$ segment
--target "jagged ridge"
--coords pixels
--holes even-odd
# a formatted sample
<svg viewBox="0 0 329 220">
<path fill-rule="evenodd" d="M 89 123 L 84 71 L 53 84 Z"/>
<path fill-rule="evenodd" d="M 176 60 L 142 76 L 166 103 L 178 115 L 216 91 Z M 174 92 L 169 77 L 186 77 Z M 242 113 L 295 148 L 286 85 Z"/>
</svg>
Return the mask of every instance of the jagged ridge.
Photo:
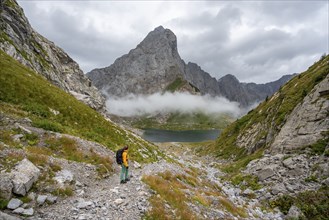
<svg viewBox="0 0 329 220">
<path fill-rule="evenodd" d="M 214 77 L 202 70 L 199 65 L 189 62 L 187 65 L 180 57 L 177 48 L 177 41 L 176 37 L 172 31 L 159 26 L 149 33 L 141 43 L 127 54 L 117 59 L 113 64 L 108 67 L 93 70 L 87 74 L 94 84 L 98 88 L 106 95 L 122 97 L 131 93 L 136 94 L 150 94 L 158 92 L 165 92 L 167 87 L 178 78 L 185 80 L 191 85 L 183 90 L 188 91 L 192 93 L 207 94 L 214 96 L 223 96 L 232 101 L 238 102 L 245 107 L 260 101 L 273 94 L 278 88 L 293 76 L 286 76 L 275 82 L 265 84 L 245 83 L 240 83 L 234 76 L 230 75 L 225 76 L 217 81 Z M 177 88 L 177 91 L 183 91 Z"/>
<path fill-rule="evenodd" d="M 48 130 L 75 135 L 104 144 L 112 150 L 114 150 L 128 143 L 131 147 L 131 152 L 135 160 L 145 161 L 156 161 L 155 150 L 154 146 L 127 131 L 122 129 L 88 106 L 78 101 L 72 96 L 66 93 L 57 87 L 53 86 L 39 75 L 25 67 L 0 50 L 0 82 L 2 86 L 0 88 L 0 103 L 1 111 L 9 115 L 14 114 L 17 118 L 28 117 L 32 120 L 32 125 Z M 148 155 L 142 157 L 141 152 Z"/>
<path fill-rule="evenodd" d="M 61 49 L 52 42 L 48 40 L 39 34 L 32 28 L 24 14 L 23 9 L 19 6 L 15 0 L 5 0 L 0 2 L 0 7 L 1 11 L 0 22 L 1 29 L 0 34 L 0 49 L 4 51 L 9 55 L 38 73 L 46 77 L 51 82 L 65 91 L 71 93 L 78 99 L 95 109 L 99 110 L 103 109 L 105 100 L 96 88 L 91 83 L 87 77 L 83 73 L 78 64 Z"/>
</svg>

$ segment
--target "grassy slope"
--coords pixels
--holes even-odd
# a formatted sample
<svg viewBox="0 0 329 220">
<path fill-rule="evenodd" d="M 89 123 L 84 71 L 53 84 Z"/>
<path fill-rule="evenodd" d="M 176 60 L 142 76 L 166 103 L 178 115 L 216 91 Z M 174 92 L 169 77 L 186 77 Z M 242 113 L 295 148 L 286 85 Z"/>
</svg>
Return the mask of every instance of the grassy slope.
<svg viewBox="0 0 329 220">
<path fill-rule="evenodd" d="M 104 119 L 102 115 L 50 83 L 41 76 L 20 64 L 15 60 L 0 50 L 0 110 L 8 114 L 15 114 L 19 117 L 28 117 L 33 121 L 33 125 L 48 130 L 75 135 L 83 138 L 101 143 L 113 150 L 117 149 L 123 145 L 128 144 L 131 146 L 131 158 L 141 162 L 147 162 L 156 160 L 155 147 L 144 141 L 130 134 Z M 58 111 L 58 115 L 52 114 L 51 109 Z M 143 158 L 139 151 L 143 151 L 143 154 L 149 157 Z"/>
<path fill-rule="evenodd" d="M 235 170 L 248 164 L 249 161 L 262 155 L 262 150 L 267 147 L 266 145 L 261 149 L 248 156 L 244 148 L 240 148 L 236 145 L 237 137 L 250 129 L 256 124 L 260 123 L 262 129 L 257 131 L 256 139 L 258 140 L 266 138 L 271 128 L 276 135 L 278 133 L 285 122 L 287 117 L 292 111 L 298 103 L 300 103 L 303 99 L 314 87 L 318 83 L 328 75 L 329 69 L 329 56 L 321 57 L 321 60 L 312 65 L 308 70 L 293 78 L 287 83 L 275 94 L 270 98 L 262 103 L 256 108 L 243 117 L 237 120 L 223 131 L 215 144 L 208 148 L 207 151 L 215 153 L 217 157 L 228 158 L 234 158 L 236 162 Z"/>
</svg>

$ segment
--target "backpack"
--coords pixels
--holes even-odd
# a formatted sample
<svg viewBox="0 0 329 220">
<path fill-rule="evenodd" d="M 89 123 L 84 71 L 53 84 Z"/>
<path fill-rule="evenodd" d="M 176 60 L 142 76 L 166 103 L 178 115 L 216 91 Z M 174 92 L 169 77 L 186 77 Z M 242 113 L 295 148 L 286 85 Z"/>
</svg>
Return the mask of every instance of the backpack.
<svg viewBox="0 0 329 220">
<path fill-rule="evenodd" d="M 116 160 L 117 164 L 121 165 L 123 162 L 122 154 L 123 154 L 124 149 L 123 148 L 116 151 Z"/>
</svg>

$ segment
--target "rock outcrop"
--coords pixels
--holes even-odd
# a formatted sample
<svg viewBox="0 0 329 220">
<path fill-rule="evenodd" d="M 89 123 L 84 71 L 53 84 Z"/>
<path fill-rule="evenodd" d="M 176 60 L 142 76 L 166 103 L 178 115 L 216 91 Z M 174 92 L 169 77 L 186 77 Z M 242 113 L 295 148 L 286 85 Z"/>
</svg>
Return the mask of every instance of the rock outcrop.
<svg viewBox="0 0 329 220">
<path fill-rule="evenodd" d="M 15 0 L 4 0 L 0 2 L 0 24 L 1 28 L 0 37 L 0 49 L 20 62 L 44 76 L 55 85 L 70 93 L 80 100 L 97 110 L 101 110 L 104 106 L 105 100 L 97 89 L 92 85 L 90 81 L 83 73 L 78 64 L 61 49 L 52 42 L 43 37 L 32 28 L 24 14 L 23 9 L 19 6 Z"/>
<path fill-rule="evenodd" d="M 186 81 L 185 85 L 189 86 L 175 88 L 175 92 L 187 91 L 193 94 L 207 94 L 213 96 L 223 96 L 232 101 L 238 102 L 245 107 L 260 101 L 273 94 L 282 85 L 292 77 L 292 75 L 286 76 L 275 82 L 265 84 L 245 83 L 240 83 L 233 75 L 228 75 L 218 80 L 203 70 L 197 64 L 189 62 L 187 65 L 180 57 L 177 48 L 177 38 L 171 30 L 159 26 L 149 33 L 144 40 L 127 54 L 117 59 L 113 64 L 108 67 L 93 70 L 87 74 L 97 88 L 101 90 L 104 95 L 119 97 L 125 96 L 129 94 L 143 94 L 162 93 L 167 91 L 168 87 L 179 79 Z"/>
<path fill-rule="evenodd" d="M 138 94 L 150 94 L 164 91 L 167 86 L 178 78 L 184 78 L 184 63 L 180 58 L 177 49 L 177 42 L 176 37 L 171 31 L 160 26 L 148 34 L 144 40 L 134 49 L 127 54 L 119 58 L 110 66 L 103 69 L 96 69 L 87 74 L 94 84 L 98 88 L 106 94 L 121 97 L 131 93 Z"/>
<path fill-rule="evenodd" d="M 13 181 L 13 191 L 15 194 L 25 196 L 32 186 L 35 181 L 37 181 L 38 178 L 40 174 L 40 170 L 32 163 L 28 160 L 27 159 L 23 159 L 14 169 L 11 173 L 13 176 L 12 183 Z"/>
<path fill-rule="evenodd" d="M 273 143 L 270 148 L 272 154 L 279 153 L 285 153 L 293 151 L 304 146 L 311 145 L 320 139 L 325 137 L 328 135 L 329 127 L 329 119 L 328 115 L 329 109 L 329 102 L 328 98 L 320 96 L 321 91 L 329 90 L 329 75 L 327 75 L 325 79 L 320 82 L 312 91 L 312 92 L 305 97 L 302 102 L 297 105 L 287 119 L 286 123 L 284 125 L 277 136 L 275 138 Z"/>
</svg>

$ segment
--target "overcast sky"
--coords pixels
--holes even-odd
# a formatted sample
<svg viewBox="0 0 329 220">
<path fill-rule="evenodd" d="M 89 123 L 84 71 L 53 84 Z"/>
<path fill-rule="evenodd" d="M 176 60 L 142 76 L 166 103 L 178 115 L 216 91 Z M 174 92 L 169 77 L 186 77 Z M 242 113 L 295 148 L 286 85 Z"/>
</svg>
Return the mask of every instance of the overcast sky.
<svg viewBox="0 0 329 220">
<path fill-rule="evenodd" d="M 219 78 L 227 74 L 234 74 L 241 82 L 251 82 L 262 83 L 275 80 L 286 74 L 301 72 L 320 58 L 323 53 L 328 54 L 329 10 L 328 0 L 320 1 L 188 1 L 101 1 L 68 1 L 20 0 L 19 2 L 34 29 L 65 50 L 71 57 L 77 61 L 82 69 L 87 72 L 93 69 L 111 65 L 117 58 L 127 53 L 143 40 L 149 32 L 160 25 L 173 31 L 177 37 L 179 54 L 185 62 L 195 62 L 204 70 L 213 76 Z"/>
</svg>

